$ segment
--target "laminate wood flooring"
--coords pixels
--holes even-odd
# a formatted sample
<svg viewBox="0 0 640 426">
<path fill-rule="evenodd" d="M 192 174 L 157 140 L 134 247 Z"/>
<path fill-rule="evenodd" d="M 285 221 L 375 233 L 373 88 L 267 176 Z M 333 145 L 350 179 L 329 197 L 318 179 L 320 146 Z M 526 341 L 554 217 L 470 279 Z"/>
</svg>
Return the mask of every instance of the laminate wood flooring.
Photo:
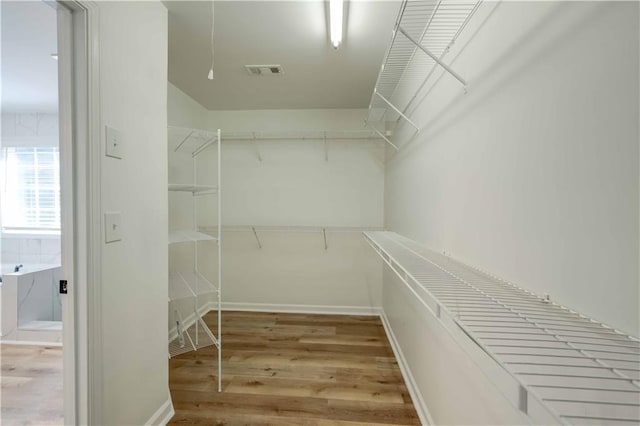
<svg viewBox="0 0 640 426">
<path fill-rule="evenodd" d="M 223 392 L 217 393 L 217 353 L 215 347 L 209 347 L 172 358 L 169 362 L 170 389 L 176 413 L 170 424 L 207 425 L 412 425 L 420 424 L 393 353 L 379 318 L 372 316 L 321 315 L 241 312 L 223 312 Z M 217 329 L 217 314 L 211 313 L 204 318 L 213 330 Z"/>
<path fill-rule="evenodd" d="M 63 368 L 62 347 L 15 345 L 0 344 L 1 369 L 0 386 L 0 422 L 3 426 L 26 425 L 42 426 L 47 425 L 64 425 L 63 386 Z"/>
</svg>

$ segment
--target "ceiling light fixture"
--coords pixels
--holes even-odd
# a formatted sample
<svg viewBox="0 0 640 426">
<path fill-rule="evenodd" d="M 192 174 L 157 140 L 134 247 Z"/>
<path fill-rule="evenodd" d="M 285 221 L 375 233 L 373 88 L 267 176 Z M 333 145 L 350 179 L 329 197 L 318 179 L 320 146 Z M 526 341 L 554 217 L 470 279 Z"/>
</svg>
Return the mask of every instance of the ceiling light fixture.
<svg viewBox="0 0 640 426">
<path fill-rule="evenodd" d="M 334 49 L 338 49 L 342 41 L 343 33 L 343 22 L 344 0 L 330 0 L 329 4 L 330 18 L 330 30 L 331 42 Z"/>
<path fill-rule="evenodd" d="M 214 77 L 214 26 L 215 22 L 214 5 L 214 0 L 212 0 L 211 3 L 211 19 L 212 17 L 211 26 L 211 41 L 210 39 L 211 45 L 211 67 L 208 74 L 208 79 L 213 81 Z"/>
</svg>

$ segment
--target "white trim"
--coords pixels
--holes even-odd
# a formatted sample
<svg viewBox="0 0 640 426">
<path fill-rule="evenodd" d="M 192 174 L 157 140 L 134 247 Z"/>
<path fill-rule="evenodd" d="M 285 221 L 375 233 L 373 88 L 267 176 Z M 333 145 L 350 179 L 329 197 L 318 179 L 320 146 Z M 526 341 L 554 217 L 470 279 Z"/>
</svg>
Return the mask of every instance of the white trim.
<svg viewBox="0 0 640 426">
<path fill-rule="evenodd" d="M 222 302 L 222 311 L 243 311 L 266 312 L 289 313 L 326 314 L 366 316 L 376 316 L 380 315 L 381 307 L 349 306 L 306 305 L 298 304 L 271 304 L 249 303 Z"/>
<path fill-rule="evenodd" d="M 59 146 L 60 222 L 60 249 L 61 279 L 67 280 L 69 293 L 60 295 L 63 327 L 61 334 L 63 346 L 63 404 L 65 424 L 74 424 L 78 422 L 77 413 L 77 357 L 76 352 L 77 338 L 75 330 L 77 303 L 75 280 L 75 269 L 77 260 L 75 254 L 75 240 L 78 231 L 75 227 L 75 218 L 77 214 L 74 207 L 76 198 L 74 176 L 74 152 L 79 140 L 73 127 L 77 113 L 73 100 L 79 91 L 74 80 L 74 27 L 72 10 L 57 3 L 58 85 L 59 109 L 58 113 L 59 131 Z M 30 333 L 41 338 L 41 333 Z"/>
<path fill-rule="evenodd" d="M 433 425 L 435 424 L 421 393 L 414 379 L 406 359 L 403 354 L 399 344 L 394 334 L 384 310 L 380 310 L 380 318 L 400 369 L 405 383 L 410 394 L 414 406 L 422 424 L 425 425 Z"/>
<path fill-rule="evenodd" d="M 175 414 L 174 408 L 172 402 L 171 396 L 169 394 L 167 399 L 149 419 L 145 422 L 145 426 L 165 426 L 171 419 Z"/>
</svg>

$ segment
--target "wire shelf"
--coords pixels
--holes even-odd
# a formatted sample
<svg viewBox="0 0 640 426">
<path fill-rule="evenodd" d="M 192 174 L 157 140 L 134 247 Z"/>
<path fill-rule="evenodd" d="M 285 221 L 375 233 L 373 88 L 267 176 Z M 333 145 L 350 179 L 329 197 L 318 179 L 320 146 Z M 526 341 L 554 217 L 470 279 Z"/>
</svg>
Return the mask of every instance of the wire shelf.
<svg viewBox="0 0 640 426">
<path fill-rule="evenodd" d="M 200 129 L 188 128 L 173 126 L 168 126 L 168 148 L 174 152 L 180 152 L 184 151 L 190 153 L 194 156 L 198 154 L 208 147 L 216 143 L 217 143 L 217 132 L 214 132 Z"/>
<path fill-rule="evenodd" d="M 209 281 L 197 271 L 182 271 L 180 272 L 173 272 L 169 274 L 169 300 L 172 301 L 182 299 L 191 298 L 218 291 L 217 287 Z"/>
<path fill-rule="evenodd" d="M 418 93 L 425 85 L 431 76 L 438 68 L 443 67 L 464 85 L 467 85 L 464 79 L 442 62 L 451 45 L 454 43 L 477 9 L 481 1 L 461 0 L 404 0 L 397 18 L 392 38 L 379 73 L 369 106 L 367 122 L 397 121 L 402 116 L 417 128 L 414 124 L 404 115 Z"/>
<path fill-rule="evenodd" d="M 202 195 L 211 194 L 217 194 L 217 187 L 208 185 L 186 184 L 168 184 L 168 190 L 174 192 L 190 192 L 195 195 L 196 194 Z"/>
<path fill-rule="evenodd" d="M 192 242 L 217 240 L 217 238 L 205 233 L 192 230 L 174 230 L 169 232 L 169 244 L 188 242 Z"/>
<path fill-rule="evenodd" d="M 254 131 L 230 132 L 226 132 L 222 141 L 313 141 L 336 140 L 360 140 L 364 141 L 379 140 L 380 136 L 373 131 L 365 130 L 347 131 L 328 130 L 324 131 L 286 131 L 276 132 Z"/>
<path fill-rule="evenodd" d="M 196 323 L 192 324 L 189 328 L 184 331 L 183 340 L 177 337 L 169 343 L 169 358 L 174 357 L 179 355 L 211 346 L 219 347 L 218 341 L 206 325 L 206 324 L 198 322 L 198 326 L 196 328 Z"/>
<path fill-rule="evenodd" d="M 638 424 L 640 420 L 640 341 L 560 305 L 545 300 L 534 294 L 422 246 L 413 241 L 391 232 L 365 232 L 365 238 L 430 311 L 445 324 L 445 317 L 458 327 L 516 381 L 521 394 L 510 397 L 524 412 L 534 416 L 532 406 L 539 404 L 560 423 L 581 424 L 615 422 L 619 424 Z"/>
</svg>

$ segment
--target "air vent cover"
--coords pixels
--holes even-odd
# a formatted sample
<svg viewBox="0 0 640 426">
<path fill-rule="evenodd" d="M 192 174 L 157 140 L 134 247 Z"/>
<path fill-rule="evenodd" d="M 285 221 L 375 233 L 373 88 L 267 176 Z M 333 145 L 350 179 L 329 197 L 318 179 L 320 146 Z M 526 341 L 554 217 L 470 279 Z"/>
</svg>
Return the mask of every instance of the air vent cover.
<svg viewBox="0 0 640 426">
<path fill-rule="evenodd" d="M 245 65 L 244 67 L 249 75 L 254 76 L 277 76 L 283 74 L 283 70 L 281 65 Z"/>
</svg>

